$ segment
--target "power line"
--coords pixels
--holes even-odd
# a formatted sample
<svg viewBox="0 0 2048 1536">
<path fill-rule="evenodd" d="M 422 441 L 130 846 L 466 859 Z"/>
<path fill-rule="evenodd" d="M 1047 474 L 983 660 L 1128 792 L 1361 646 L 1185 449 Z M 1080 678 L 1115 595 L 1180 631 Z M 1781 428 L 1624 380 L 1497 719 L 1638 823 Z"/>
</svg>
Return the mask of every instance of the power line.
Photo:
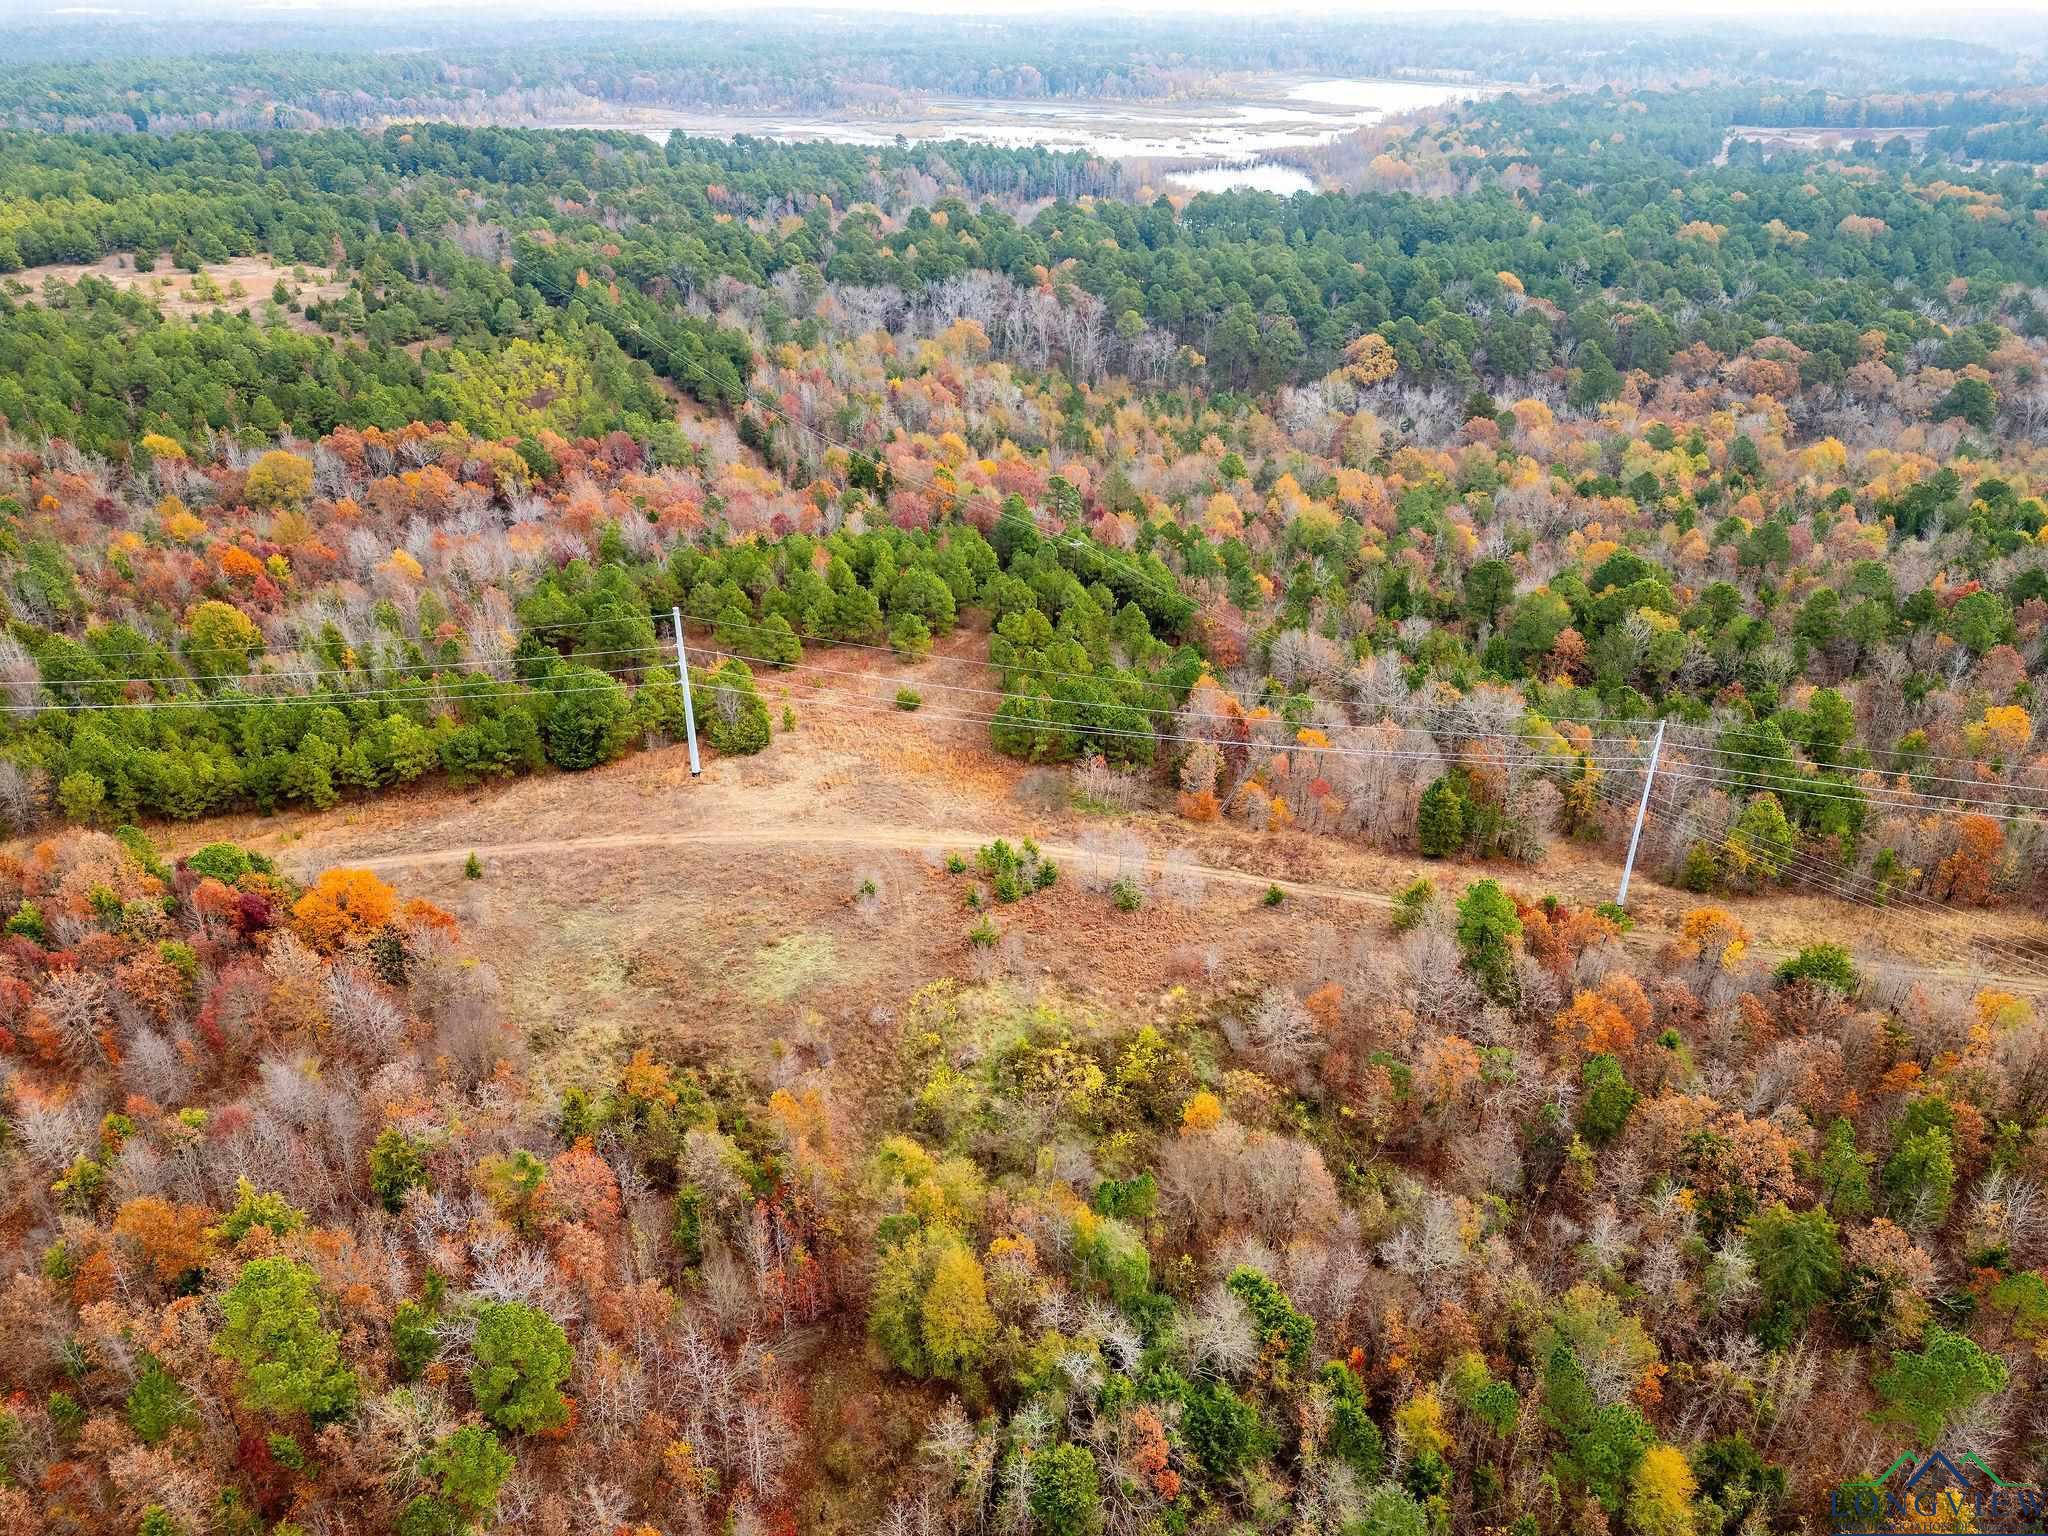
<svg viewBox="0 0 2048 1536">
<path fill-rule="evenodd" d="M 1408 749 L 1377 749 L 1287 742 L 1279 743 L 1220 736 L 1202 736 L 1144 730 L 1131 730 L 1069 721 L 1039 720 L 993 713 L 948 713 L 919 709 L 919 714 L 931 718 L 999 724 L 1024 732 L 1064 733 L 1087 737 L 1108 737 L 1243 749 L 1254 752 L 1303 754 L 1382 760 L 1390 759 L 1449 762 L 1451 753 Z M 1515 766 L 1533 765 L 1567 768 L 1577 763 L 1578 756 L 1563 757 L 1550 753 L 1526 753 L 1507 760 Z M 1027 703 L 1072 704 L 1079 708 L 1117 709 L 1115 705 L 1096 706 L 1044 696 L 1001 694 L 1004 698 Z M 703 647 L 693 648 L 706 657 L 733 656 L 741 660 L 761 660 L 767 665 L 775 665 L 765 659 Z M 800 667 L 789 670 L 824 670 L 836 676 L 847 675 L 833 670 Z M 824 702 L 819 695 L 810 695 L 813 702 Z M 996 692 L 977 689 L 978 694 Z M 878 706 L 894 710 L 896 705 Z"/>
<path fill-rule="evenodd" d="M 286 678 L 318 678 L 330 675 L 343 676 L 355 671 L 374 671 L 374 668 L 326 667 L 259 672 L 208 674 L 180 674 L 149 676 L 43 679 L 38 685 L 47 688 L 85 688 L 114 685 L 144 684 L 151 685 L 215 682 L 253 683 Z M 645 646 L 567 653 L 573 659 L 621 655 L 644 656 L 657 651 L 659 640 Z M 513 665 L 518 657 L 509 656 L 496 664 Z"/>
<path fill-rule="evenodd" d="M 1889 885 L 1852 868 L 1832 864 L 1796 847 L 1772 856 L 1782 870 L 1789 870 L 1828 897 L 1886 914 L 1895 913 L 1901 904 L 1952 920 L 1961 915 L 1960 909 L 1940 902 L 1904 885 Z M 1647 814 L 1667 827 L 1682 832 L 1684 827 L 1675 815 L 1652 803 Z M 2048 972 L 2014 958 L 2013 965 L 2017 973 L 2048 983 Z M 1633 816 L 1634 809 L 1596 784 L 1595 795 L 1617 810 Z"/>
<path fill-rule="evenodd" d="M 196 709 L 318 706 L 342 702 L 368 701 L 423 702 L 475 682 L 520 694 L 565 695 L 606 690 L 617 686 L 616 673 L 667 672 L 666 662 L 612 670 L 605 684 L 581 684 L 566 687 L 550 686 L 545 678 L 533 682 L 476 674 L 449 679 L 438 678 L 417 684 L 355 692 L 334 691 L 270 696 L 235 695 L 206 698 L 106 702 L 76 702 L 29 705 L 0 705 L 0 713 L 76 713 L 168 709 Z"/>
<path fill-rule="evenodd" d="M 2039 819 L 2044 808 L 1997 801 L 1974 801 L 1963 797 L 1933 796 L 1907 799 L 1898 794 L 1877 792 L 1846 784 L 1834 789 L 1804 781 L 1778 780 L 1788 793 L 1796 793 L 1817 800 L 1844 802 L 1920 815 L 1984 815 L 1996 820 L 2015 822 Z M 1672 777 L 1727 790 L 1746 791 L 1760 786 L 1756 776 L 1714 770 L 1687 764 L 1666 770 Z M 1761 787 L 1774 793 L 1778 786 L 1764 782 Z"/>
</svg>

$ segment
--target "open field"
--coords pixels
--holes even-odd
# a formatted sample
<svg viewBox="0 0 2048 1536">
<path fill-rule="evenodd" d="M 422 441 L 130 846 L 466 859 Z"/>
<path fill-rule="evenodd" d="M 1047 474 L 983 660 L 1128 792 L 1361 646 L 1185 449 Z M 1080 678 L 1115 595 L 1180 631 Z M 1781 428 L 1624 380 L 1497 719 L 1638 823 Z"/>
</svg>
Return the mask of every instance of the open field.
<svg viewBox="0 0 2048 1536">
<path fill-rule="evenodd" d="M 637 754 L 586 775 L 553 775 L 470 791 L 393 795 L 365 805 L 156 829 L 179 852 L 222 837 L 265 851 L 302 879 L 332 865 L 363 866 L 456 912 L 502 978 L 508 1005 L 545 1076 L 565 1081 L 646 1043 L 685 1059 L 766 1065 L 787 1049 L 880 1069 L 892 1041 L 889 1009 L 933 978 L 998 975 L 1110 1009 L 1147 1009 L 1173 984 L 1251 988 L 1301 975 L 1331 945 L 1390 941 L 1381 913 L 1418 873 L 1450 891 L 1489 873 L 1515 888 L 1591 903 L 1611 898 L 1618 871 L 1608 858 L 1566 844 L 1538 869 L 1417 861 L 1306 833 L 1187 823 L 1161 808 L 1111 818 L 1046 805 L 1052 775 L 993 754 L 982 726 L 878 705 L 904 680 L 984 681 L 977 636 L 962 634 L 922 668 L 835 651 L 834 665 L 868 671 L 821 692 L 764 672 L 770 709 L 795 708 L 800 723 L 757 759 L 711 759 L 693 783 L 682 746 Z M 2040 989 L 2038 973 L 1997 956 L 2025 953 L 2044 937 L 2039 921 L 2008 911 L 1903 916 L 1878 939 L 1867 911 L 1806 894 L 1729 901 L 1767 954 L 1782 954 L 1818 937 L 1859 935 L 1861 954 L 1936 981 Z M 1034 839 L 1062 868 L 1057 886 L 992 913 L 1003 942 L 981 955 L 967 942 L 969 876 L 947 874 L 944 859 L 997 837 Z M 1660 947 L 1699 899 L 1638 874 L 1631 897 L 1639 947 Z M 1084 877 L 1118 839 L 1153 887 L 1141 912 L 1121 914 Z M 471 850 L 485 864 L 480 882 L 463 878 Z M 1262 898 L 1276 883 L 1287 899 L 1269 908 Z"/>
<path fill-rule="evenodd" d="M 166 317 L 187 318 L 216 310 L 257 315 L 279 281 L 297 292 L 301 303 L 336 298 L 347 292 L 347 283 L 336 281 L 318 267 L 281 265 L 265 254 L 206 263 L 198 274 L 174 267 L 168 253 L 160 254 L 153 272 L 136 272 L 131 255 L 117 252 L 92 263 L 73 263 L 39 266 L 8 275 L 6 281 L 21 285 L 30 301 L 39 298 L 47 281 L 75 284 L 86 275 L 104 278 L 120 290 L 144 294 L 154 299 Z M 286 320 L 293 328 L 312 334 L 320 329 L 295 312 L 286 312 Z M 213 286 L 209 293 L 201 279 Z"/>
</svg>

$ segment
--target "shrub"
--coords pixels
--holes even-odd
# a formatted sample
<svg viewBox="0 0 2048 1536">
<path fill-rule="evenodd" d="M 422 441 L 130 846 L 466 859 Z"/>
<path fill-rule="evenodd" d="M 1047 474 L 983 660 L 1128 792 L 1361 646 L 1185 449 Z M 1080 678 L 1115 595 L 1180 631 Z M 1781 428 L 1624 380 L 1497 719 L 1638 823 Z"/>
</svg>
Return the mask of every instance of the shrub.
<svg viewBox="0 0 2048 1536">
<path fill-rule="evenodd" d="M 970 945 L 976 948 L 985 949 L 993 948 L 1000 939 L 1000 934 L 988 917 L 983 917 L 975 926 L 968 931 L 967 938 Z"/>
<path fill-rule="evenodd" d="M 428 1182 L 422 1147 L 394 1126 L 385 1128 L 373 1145 L 369 1155 L 372 1190 L 389 1211 L 396 1212 L 402 1209 L 406 1193 L 413 1188 L 426 1186 Z"/>
<path fill-rule="evenodd" d="M 1263 904 L 1269 908 L 1281 906 L 1285 899 L 1285 892 L 1276 883 L 1268 886 L 1263 898 Z"/>
<path fill-rule="evenodd" d="M 252 854 L 231 842 L 215 842 L 204 846 L 192 853 L 185 861 L 187 867 L 201 876 L 215 879 L 226 885 L 233 886 L 246 875 L 253 872 L 267 872 L 272 868 L 268 859 Z"/>
<path fill-rule="evenodd" d="M 749 755 L 767 748 L 773 734 L 769 715 L 756 690 L 751 669 L 737 657 L 729 657 L 707 678 L 706 693 L 709 704 L 704 717 L 705 733 L 712 746 L 722 754 Z"/>
<path fill-rule="evenodd" d="M 6 921 L 4 927 L 7 934 L 26 938 L 40 945 L 46 942 L 46 930 L 41 910 L 34 902 L 24 899 Z"/>
<path fill-rule="evenodd" d="M 1845 947 L 1830 943 L 1817 943 L 1806 946 L 1779 966 L 1774 974 L 1776 980 L 1783 984 L 1804 981 L 1852 996 L 1860 986 L 1860 978 Z"/>
<path fill-rule="evenodd" d="M 1436 899 L 1435 886 L 1427 877 L 1417 879 L 1395 896 L 1393 907 L 1393 926 L 1396 932 L 1410 931 L 1425 921 Z"/>
<path fill-rule="evenodd" d="M 1109 889 L 1112 902 L 1118 911 L 1128 913 L 1137 911 L 1142 907 L 1144 898 L 1142 887 L 1131 876 L 1122 876 L 1113 882 Z"/>
<path fill-rule="evenodd" d="M 1048 1536 L 1092 1536 L 1103 1527 L 1099 1479 L 1094 1456 L 1085 1446 L 1067 1442 L 1042 1451 L 1031 1458 L 1029 1506 L 1038 1529 Z"/>
<path fill-rule="evenodd" d="M 899 711 L 913 712 L 920 708 L 923 701 L 920 693 L 906 685 L 897 691 L 894 702 Z"/>
<path fill-rule="evenodd" d="M 476 852 L 472 850 L 468 855 L 464 867 L 464 877 L 469 880 L 481 880 L 483 873 L 483 866 Z"/>
</svg>

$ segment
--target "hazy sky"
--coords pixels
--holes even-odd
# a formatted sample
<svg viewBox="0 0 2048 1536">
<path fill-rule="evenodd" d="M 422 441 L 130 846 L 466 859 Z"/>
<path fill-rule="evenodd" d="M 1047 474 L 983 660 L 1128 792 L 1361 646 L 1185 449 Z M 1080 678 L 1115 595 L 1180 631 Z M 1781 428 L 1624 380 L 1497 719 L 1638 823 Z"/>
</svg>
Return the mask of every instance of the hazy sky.
<svg viewBox="0 0 2048 1536">
<path fill-rule="evenodd" d="M 1251 23 L 1273 15 L 1438 17 L 1510 14 L 1517 18 L 1571 16 L 1640 20 L 1661 26 L 1695 27 L 1718 16 L 1770 23 L 1795 31 L 1807 22 L 1831 29 L 1909 30 L 1923 35 L 1982 30 L 1985 23 L 2019 29 L 2013 40 L 2036 45 L 2048 37 L 2048 0 L 2026 0 L 2022 3 L 1930 7 L 1921 0 L 1709 0 L 1706 5 L 1679 7 L 1636 0 L 1517 0 L 1517 4 L 1425 7 L 1412 0 L 1132 0 L 884 0 L 760 0 L 742 6 L 737 0 L 597 0 L 435 0 L 421 7 L 349 0 L 231 0 L 226 9 L 243 14 L 258 11 L 298 12 L 403 11 L 413 15 L 486 9 L 503 14 L 620 16 L 625 14 L 668 15 L 745 10 L 829 10 L 874 15 L 908 13 L 960 17 L 1025 17 L 1053 12 L 1096 16 L 1198 14 L 1210 17 L 1236 15 Z M 160 8 L 145 0 L 61 0 L 56 6 L 0 0 L 0 13 L 22 18 L 71 14 L 147 13 Z M 189 12 L 189 0 L 174 0 L 170 8 Z"/>
</svg>

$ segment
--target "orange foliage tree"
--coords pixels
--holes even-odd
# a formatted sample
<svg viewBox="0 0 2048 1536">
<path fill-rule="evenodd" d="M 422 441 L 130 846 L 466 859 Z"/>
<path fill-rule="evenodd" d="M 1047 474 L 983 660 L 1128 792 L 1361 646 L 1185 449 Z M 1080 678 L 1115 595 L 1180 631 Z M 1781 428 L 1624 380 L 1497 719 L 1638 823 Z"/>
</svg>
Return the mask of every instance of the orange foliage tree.
<svg viewBox="0 0 2048 1536">
<path fill-rule="evenodd" d="M 332 955 L 388 927 L 398 907 L 394 890 L 368 871 L 356 869 L 329 869 L 293 906 L 294 925 L 302 938 L 315 949 Z"/>
</svg>

